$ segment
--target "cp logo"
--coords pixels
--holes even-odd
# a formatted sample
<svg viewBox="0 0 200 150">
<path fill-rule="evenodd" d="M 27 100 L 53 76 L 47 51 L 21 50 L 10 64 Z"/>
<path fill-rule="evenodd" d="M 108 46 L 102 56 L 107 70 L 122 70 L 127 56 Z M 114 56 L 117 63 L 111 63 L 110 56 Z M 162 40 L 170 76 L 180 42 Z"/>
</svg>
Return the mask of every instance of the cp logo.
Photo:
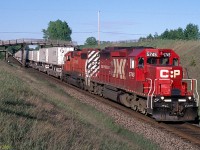
<svg viewBox="0 0 200 150">
<path fill-rule="evenodd" d="M 171 71 L 167 70 L 160 70 L 160 77 L 163 78 L 170 78 L 168 77 L 173 78 L 175 78 L 180 75 L 180 70 L 175 70 Z"/>
</svg>

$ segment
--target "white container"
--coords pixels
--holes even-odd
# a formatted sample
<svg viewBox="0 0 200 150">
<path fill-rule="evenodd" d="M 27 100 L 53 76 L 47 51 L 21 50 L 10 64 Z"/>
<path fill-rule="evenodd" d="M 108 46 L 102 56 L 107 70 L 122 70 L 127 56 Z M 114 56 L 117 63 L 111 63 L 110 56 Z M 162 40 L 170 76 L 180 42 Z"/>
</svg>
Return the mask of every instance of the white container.
<svg viewBox="0 0 200 150">
<path fill-rule="evenodd" d="M 21 57 L 22 51 L 19 51 L 15 53 L 14 56 L 16 59 L 21 60 Z"/>
<path fill-rule="evenodd" d="M 33 61 L 33 51 L 27 51 L 28 55 L 28 60 Z"/>
<path fill-rule="evenodd" d="M 39 62 L 39 51 L 33 51 L 33 61 L 38 62 Z"/>
<path fill-rule="evenodd" d="M 51 64 L 56 65 L 60 65 L 64 64 L 64 56 L 67 52 L 72 51 L 75 49 L 72 47 L 51 47 L 53 48 L 48 48 L 48 55 L 49 53 L 48 59 L 48 63 Z"/>
<path fill-rule="evenodd" d="M 40 55 L 39 60 L 39 61 L 43 63 L 48 63 L 48 48 L 41 48 L 43 49 L 39 49 L 39 57 Z"/>
<path fill-rule="evenodd" d="M 15 58 L 20 61 L 22 60 L 22 51 L 21 50 L 17 52 L 14 54 L 14 56 Z M 24 51 L 24 60 L 26 57 L 26 51 Z"/>
</svg>

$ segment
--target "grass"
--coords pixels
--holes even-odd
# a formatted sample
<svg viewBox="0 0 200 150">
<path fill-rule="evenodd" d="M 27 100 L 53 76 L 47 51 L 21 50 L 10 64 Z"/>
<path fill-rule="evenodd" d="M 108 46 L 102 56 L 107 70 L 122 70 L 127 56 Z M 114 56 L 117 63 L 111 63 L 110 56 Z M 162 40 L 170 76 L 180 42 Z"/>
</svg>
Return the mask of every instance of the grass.
<svg viewBox="0 0 200 150">
<path fill-rule="evenodd" d="M 0 52 L 0 60 L 3 60 L 5 56 L 4 52 Z"/>
<path fill-rule="evenodd" d="M 139 135 L 129 131 L 116 124 L 112 119 L 88 105 L 81 103 L 80 101 L 69 95 L 60 87 L 52 83 L 50 84 L 47 82 L 40 80 L 30 83 L 22 71 L 17 71 L 18 67 L 13 71 L 13 67 L 9 68 L 6 64 L 1 63 L 0 76 L 0 143 L 0 149 L 8 150 L 13 149 L 13 150 L 22 149 L 34 149 L 38 150 L 47 149 L 53 150 L 58 149 L 125 149 L 159 149 L 157 145 L 154 144 L 150 141 Z M 51 95 L 43 93 L 43 90 L 47 90 L 51 92 Z"/>
</svg>

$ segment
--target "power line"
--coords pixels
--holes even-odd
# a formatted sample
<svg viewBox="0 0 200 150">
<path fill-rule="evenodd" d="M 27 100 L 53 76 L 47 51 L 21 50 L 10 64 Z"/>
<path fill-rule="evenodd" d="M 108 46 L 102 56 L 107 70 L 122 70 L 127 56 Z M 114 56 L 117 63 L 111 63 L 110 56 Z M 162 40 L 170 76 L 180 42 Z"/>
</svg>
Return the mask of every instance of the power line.
<svg viewBox="0 0 200 150">
<path fill-rule="evenodd" d="M 100 33 L 109 34 L 117 34 L 130 35 L 147 35 L 149 34 L 137 33 L 132 33 L 118 32 L 110 32 L 100 31 Z M 84 33 L 98 33 L 98 31 L 92 31 L 90 32 L 72 32 L 75 33 L 81 34 Z"/>
<path fill-rule="evenodd" d="M 41 32 L 0 32 L 0 33 L 5 34 L 16 34 L 14 33 L 21 34 L 41 34 Z"/>
<path fill-rule="evenodd" d="M 103 32 L 103 31 L 100 33 L 113 34 L 117 34 L 130 35 L 146 35 L 148 34 L 144 34 L 134 33 L 130 33 L 116 32 Z"/>
<path fill-rule="evenodd" d="M 89 33 L 97 33 L 97 31 L 87 31 L 89 32 L 85 31 L 87 32 L 71 32 L 74 33 L 81 34 L 84 33 L 82 34 Z"/>
<path fill-rule="evenodd" d="M 0 32 L 0 34 L 42 34 L 42 32 L 33 32 L 27 31 L 29 32 L 24 32 L 18 31 L 20 32 L 12 31 L 8 32 L 10 31 L 4 31 L 6 32 Z M 107 34 L 113 34 L 128 35 L 146 35 L 148 34 L 138 33 L 132 33 L 118 32 L 110 32 L 100 31 L 100 33 Z M 83 34 L 94 33 L 98 33 L 98 31 L 82 31 L 78 32 L 80 31 L 71 32 L 74 34 Z"/>
</svg>

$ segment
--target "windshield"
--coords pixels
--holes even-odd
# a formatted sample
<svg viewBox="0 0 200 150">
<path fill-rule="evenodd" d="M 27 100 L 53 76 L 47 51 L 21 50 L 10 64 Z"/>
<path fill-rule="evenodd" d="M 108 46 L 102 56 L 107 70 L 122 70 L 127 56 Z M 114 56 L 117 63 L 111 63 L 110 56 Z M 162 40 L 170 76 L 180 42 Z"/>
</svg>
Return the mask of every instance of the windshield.
<svg viewBox="0 0 200 150">
<path fill-rule="evenodd" d="M 157 57 L 148 57 L 147 60 L 147 64 L 160 65 L 164 65 L 165 66 L 170 65 L 169 60 L 169 58 L 167 57 L 155 58 Z"/>
<path fill-rule="evenodd" d="M 160 65 L 169 65 L 169 58 L 161 58 L 159 59 L 160 61 Z"/>
</svg>

